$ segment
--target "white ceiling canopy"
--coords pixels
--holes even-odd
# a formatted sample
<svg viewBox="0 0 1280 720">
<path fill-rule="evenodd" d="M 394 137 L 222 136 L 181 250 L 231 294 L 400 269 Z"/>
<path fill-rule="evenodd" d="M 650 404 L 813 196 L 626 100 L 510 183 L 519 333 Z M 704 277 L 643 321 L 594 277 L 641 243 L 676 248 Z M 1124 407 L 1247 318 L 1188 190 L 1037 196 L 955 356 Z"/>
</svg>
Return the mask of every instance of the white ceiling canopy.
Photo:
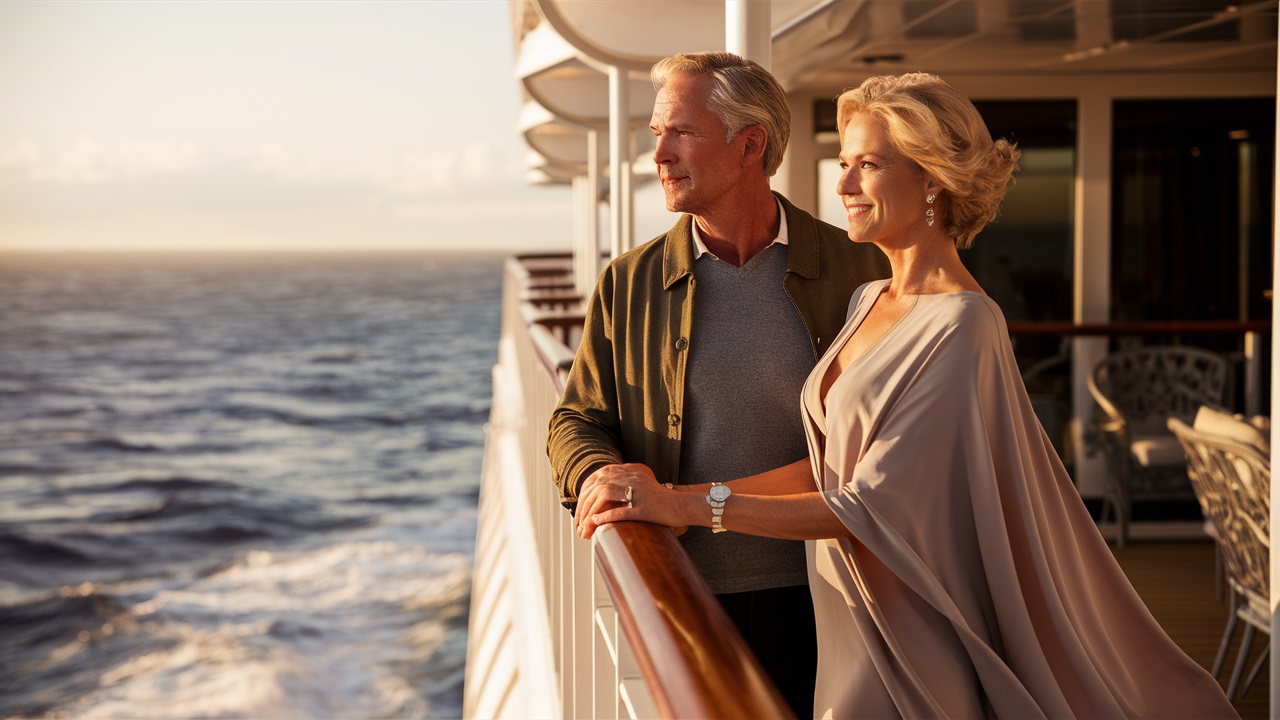
<svg viewBox="0 0 1280 720">
<path fill-rule="evenodd" d="M 515 71 L 525 90 L 537 103 L 558 117 L 579 125 L 602 127 L 607 126 L 609 115 L 609 80 L 598 64 L 569 43 L 545 21 L 527 33 L 518 48 Z M 647 122 L 655 96 L 646 66 L 642 71 L 628 73 L 628 89 L 632 122 Z"/>
<path fill-rule="evenodd" d="M 544 185 L 555 185 L 570 184 L 575 177 L 583 174 L 583 169 L 572 165 L 567 165 L 547 158 L 535 151 L 530 151 L 526 157 L 526 167 L 525 180 L 531 184 Z"/>
<path fill-rule="evenodd" d="M 1135 73 L 1164 74 L 1181 71 L 1273 71 L 1276 62 L 1276 2 L 1272 0 L 998 0 L 841 0 L 828 2 L 773 34 L 773 70 L 788 89 L 804 86 L 827 88 L 846 86 L 868 75 L 921 70 L 950 75 L 1027 75 Z"/>
</svg>

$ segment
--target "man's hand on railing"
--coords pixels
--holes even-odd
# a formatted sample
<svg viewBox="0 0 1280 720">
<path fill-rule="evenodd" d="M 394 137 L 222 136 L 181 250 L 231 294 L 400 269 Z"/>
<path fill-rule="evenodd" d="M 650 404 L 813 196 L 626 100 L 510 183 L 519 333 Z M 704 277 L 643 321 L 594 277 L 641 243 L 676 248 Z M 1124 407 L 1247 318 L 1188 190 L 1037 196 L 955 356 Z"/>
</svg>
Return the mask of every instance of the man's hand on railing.
<svg viewBox="0 0 1280 720">
<path fill-rule="evenodd" d="M 667 494 L 675 495 L 675 491 L 660 484 L 649 467 L 639 462 L 604 466 L 596 471 L 584 481 L 579 493 L 577 508 L 575 512 L 575 525 L 580 538 L 589 539 L 601 523 L 596 523 L 596 516 L 604 511 L 616 508 L 625 508 L 629 510 L 627 520 L 661 522 L 656 511 L 663 506 L 662 495 Z"/>
</svg>

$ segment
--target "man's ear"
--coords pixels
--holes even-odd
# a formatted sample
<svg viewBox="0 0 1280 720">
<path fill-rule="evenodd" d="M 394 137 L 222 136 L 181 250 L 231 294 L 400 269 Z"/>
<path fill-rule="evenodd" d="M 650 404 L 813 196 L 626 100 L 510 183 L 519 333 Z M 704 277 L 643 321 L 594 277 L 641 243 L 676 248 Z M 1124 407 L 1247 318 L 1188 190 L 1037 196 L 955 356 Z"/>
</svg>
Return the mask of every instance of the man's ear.
<svg viewBox="0 0 1280 720">
<path fill-rule="evenodd" d="M 768 138 L 767 132 L 762 125 L 757 124 L 748 126 L 739 132 L 744 141 L 742 159 L 744 167 L 763 162 L 763 158 Z"/>
</svg>

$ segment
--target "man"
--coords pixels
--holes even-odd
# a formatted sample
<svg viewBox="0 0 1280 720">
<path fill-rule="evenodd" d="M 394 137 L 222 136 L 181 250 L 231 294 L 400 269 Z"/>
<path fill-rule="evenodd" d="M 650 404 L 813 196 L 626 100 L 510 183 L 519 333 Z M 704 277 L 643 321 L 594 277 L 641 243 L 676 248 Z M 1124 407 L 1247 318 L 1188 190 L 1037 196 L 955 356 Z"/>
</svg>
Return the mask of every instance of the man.
<svg viewBox="0 0 1280 720">
<path fill-rule="evenodd" d="M 658 91 L 651 126 L 657 142 L 654 154 L 669 211 L 684 213 L 670 231 L 614 260 L 602 275 L 590 301 L 582 338 L 561 403 L 550 419 L 548 450 L 565 506 L 571 508 L 594 484 L 652 473 L 659 482 L 703 486 L 759 473 L 808 457 L 799 411 L 802 383 L 844 323 L 851 292 L 863 282 L 889 275 L 887 259 L 872 245 L 854 245 L 844 231 L 821 222 L 770 191 L 769 180 L 780 164 L 790 133 L 790 108 L 778 81 L 757 64 L 726 52 L 675 55 L 656 64 L 651 74 Z M 812 717 L 816 645 L 803 542 L 769 539 L 694 527 L 681 536 L 682 544 L 798 717 Z"/>
</svg>

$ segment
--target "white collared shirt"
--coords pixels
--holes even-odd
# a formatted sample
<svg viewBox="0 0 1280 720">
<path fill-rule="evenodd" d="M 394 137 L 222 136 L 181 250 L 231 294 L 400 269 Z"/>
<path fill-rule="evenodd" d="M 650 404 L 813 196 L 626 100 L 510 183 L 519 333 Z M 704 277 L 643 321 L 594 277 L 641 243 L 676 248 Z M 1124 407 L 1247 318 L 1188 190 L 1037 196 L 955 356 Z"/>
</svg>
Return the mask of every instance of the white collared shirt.
<svg viewBox="0 0 1280 720">
<path fill-rule="evenodd" d="M 775 196 L 775 201 L 777 204 L 780 221 L 777 235 L 773 240 L 766 248 L 772 246 L 772 244 L 788 244 L 788 234 L 787 221 L 784 210 L 779 200 Z M 712 258 L 717 256 L 710 252 L 701 238 L 696 219 L 692 222 L 692 232 L 694 247 L 694 259 L 697 260 L 705 253 L 711 254 Z"/>
</svg>

